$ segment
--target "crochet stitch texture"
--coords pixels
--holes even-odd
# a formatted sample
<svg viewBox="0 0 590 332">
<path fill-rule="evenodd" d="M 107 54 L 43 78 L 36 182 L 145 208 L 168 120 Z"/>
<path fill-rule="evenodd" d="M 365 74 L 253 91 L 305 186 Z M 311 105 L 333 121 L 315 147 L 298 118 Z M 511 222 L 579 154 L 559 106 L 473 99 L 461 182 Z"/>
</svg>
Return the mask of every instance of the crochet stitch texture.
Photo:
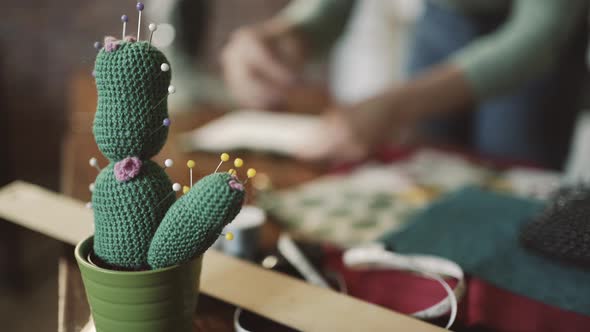
<svg viewBox="0 0 590 332">
<path fill-rule="evenodd" d="M 96 142 L 100 150 L 110 161 L 109 165 L 102 169 L 95 181 L 92 202 L 95 224 L 94 253 L 98 261 L 116 269 L 133 270 L 164 267 L 183 263 L 202 253 L 213 244 L 225 225 L 233 220 L 241 208 L 244 197 L 243 187 L 239 180 L 226 173 L 213 174 L 206 177 L 176 203 L 171 181 L 161 166 L 150 160 L 164 146 L 168 133 L 168 122 L 167 100 L 171 71 L 161 71 L 161 65 L 169 62 L 160 51 L 146 42 L 136 42 L 131 38 L 126 38 L 122 41 L 112 37 L 107 37 L 103 48 L 98 53 L 95 65 L 95 74 L 98 93 L 98 103 L 93 129 Z"/>
<path fill-rule="evenodd" d="M 92 205 L 94 210 L 95 228 L 94 250 L 96 255 L 107 264 L 129 269 L 139 269 L 147 267 L 147 253 L 154 234 L 169 207 L 174 203 L 176 197 L 172 194 L 172 184 L 167 175 L 160 166 L 151 160 L 143 161 L 139 175 L 127 182 L 121 182 L 116 179 L 113 162 L 101 171 L 95 182 L 95 187 L 92 197 Z"/>
<path fill-rule="evenodd" d="M 233 180 L 232 176 L 226 173 L 217 173 L 206 176 L 202 179 L 186 194 L 177 201 L 168 211 L 154 237 L 148 253 L 148 263 L 153 268 L 159 268 L 172 265 L 176 262 L 186 261 L 205 252 L 217 239 L 226 225 L 233 220 L 240 210 L 244 196 L 244 191 L 232 187 L 228 184 Z"/>
<path fill-rule="evenodd" d="M 96 83 L 98 94 L 98 105 L 93 127 L 93 131 L 98 147 L 104 155 L 112 161 L 117 161 L 130 156 L 136 156 L 143 160 L 151 158 L 159 152 L 165 143 L 168 133 L 168 127 L 162 126 L 162 121 L 168 117 L 167 104 L 163 99 L 167 97 L 171 76 L 171 70 L 163 73 L 160 69 L 161 63 L 167 63 L 166 57 L 158 50 L 152 46 L 148 48 L 147 42 L 121 42 L 117 50 L 109 52 L 103 49 L 98 54 L 95 65 Z"/>
</svg>

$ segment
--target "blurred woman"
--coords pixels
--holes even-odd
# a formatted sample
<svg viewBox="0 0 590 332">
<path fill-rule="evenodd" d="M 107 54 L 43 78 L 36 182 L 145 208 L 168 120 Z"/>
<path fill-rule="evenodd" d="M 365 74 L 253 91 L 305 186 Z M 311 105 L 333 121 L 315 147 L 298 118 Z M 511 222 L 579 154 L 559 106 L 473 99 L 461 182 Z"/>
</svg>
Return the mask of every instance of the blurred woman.
<svg viewBox="0 0 590 332">
<path fill-rule="evenodd" d="M 324 124 L 325 139 L 302 152 L 301 157 L 308 159 L 354 159 L 364 157 L 380 144 L 390 141 L 391 135 L 399 141 L 416 136 L 424 136 L 435 141 L 467 146 L 484 155 L 511 160 L 524 160 L 551 167 L 560 167 L 566 155 L 576 113 L 581 84 L 586 72 L 584 64 L 586 0 L 431 0 L 426 2 L 424 13 L 417 24 L 407 66 L 409 79 L 355 105 L 328 110 Z M 225 47 L 222 58 L 225 79 L 235 98 L 243 105 L 262 108 L 273 108 L 285 99 L 290 87 L 301 83 L 301 67 L 315 55 L 329 49 L 342 32 L 356 1 L 349 0 L 298 0 L 268 21 L 238 29 Z"/>
</svg>

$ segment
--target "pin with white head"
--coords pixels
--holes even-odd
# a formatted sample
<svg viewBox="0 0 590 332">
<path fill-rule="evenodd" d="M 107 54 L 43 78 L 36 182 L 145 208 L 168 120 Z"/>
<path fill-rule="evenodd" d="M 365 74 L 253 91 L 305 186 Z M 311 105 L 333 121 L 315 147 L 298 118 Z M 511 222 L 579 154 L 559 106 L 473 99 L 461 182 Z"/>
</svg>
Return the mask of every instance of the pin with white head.
<svg viewBox="0 0 590 332">
<path fill-rule="evenodd" d="M 222 153 L 220 156 L 220 162 L 216 168 L 214 172 L 214 173 L 218 173 L 217 172 L 222 164 L 225 162 L 229 161 L 230 157 L 231 156 L 227 153 Z"/>
<path fill-rule="evenodd" d="M 99 173 L 101 171 L 101 167 L 100 169 L 97 159 L 94 157 L 93 157 L 89 159 L 89 165 L 92 167 L 96 168 Z"/>
<path fill-rule="evenodd" d="M 175 183 L 172 185 L 172 189 L 173 191 L 166 195 L 156 206 L 157 207 L 163 202 L 169 198 L 169 197 L 182 189 L 182 187 L 179 183 Z"/>
<path fill-rule="evenodd" d="M 123 24 L 122 33 L 122 41 L 125 37 L 126 33 L 126 28 L 128 20 L 128 16 L 124 14 L 124 15 L 121 16 L 121 20 Z"/>
<path fill-rule="evenodd" d="M 95 183 L 93 182 L 94 183 L 90 183 L 89 187 L 89 191 L 92 192 L 96 191 L 95 190 Z"/>
<path fill-rule="evenodd" d="M 103 46 L 101 42 L 97 41 L 95 41 L 93 45 L 93 46 L 98 52 L 102 47 Z"/>
<path fill-rule="evenodd" d="M 141 40 L 140 39 L 141 20 L 142 16 L 142 12 L 144 9 L 144 5 L 142 2 L 138 2 L 136 6 L 136 8 L 138 11 L 138 24 L 137 37 L 137 41 Z"/>
<path fill-rule="evenodd" d="M 163 74 L 161 73 L 167 72 L 171 69 L 170 68 L 169 64 L 165 63 L 162 63 L 160 66 L 160 71 L 157 76 L 156 76 L 154 80 L 156 80 Z"/>
<path fill-rule="evenodd" d="M 87 202 L 85 205 L 86 208 L 88 209 L 92 209 L 92 203 L 91 202 Z"/>
<path fill-rule="evenodd" d="M 176 90 L 175 86 L 171 85 L 168 88 L 168 94 L 161 99 L 150 111 L 150 113 L 155 109 L 170 95 L 174 94 L 176 91 Z"/>
<path fill-rule="evenodd" d="M 164 165 L 163 169 L 166 169 L 171 167 L 175 164 L 174 163 L 172 159 L 167 159 L 164 161 Z"/>
<path fill-rule="evenodd" d="M 154 33 L 157 29 L 157 25 L 153 23 L 152 23 L 150 24 L 149 24 L 148 28 L 150 32 L 150 35 L 148 45 L 148 50 L 150 49 L 153 36 Z"/>
<path fill-rule="evenodd" d="M 187 167 L 189 168 L 190 178 L 190 188 L 192 188 L 193 184 L 193 169 L 196 165 L 195 161 L 193 160 L 189 160 L 187 163 Z"/>
</svg>

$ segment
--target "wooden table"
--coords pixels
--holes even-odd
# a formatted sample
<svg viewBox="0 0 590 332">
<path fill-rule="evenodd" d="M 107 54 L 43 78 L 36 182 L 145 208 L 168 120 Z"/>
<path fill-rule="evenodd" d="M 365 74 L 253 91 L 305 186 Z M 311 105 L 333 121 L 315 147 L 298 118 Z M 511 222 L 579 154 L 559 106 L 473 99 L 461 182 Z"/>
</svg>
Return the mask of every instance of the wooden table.
<svg viewBox="0 0 590 332">
<path fill-rule="evenodd" d="M 292 325 L 307 329 L 326 330 L 326 326 L 357 330 L 372 326 L 376 329 L 395 328 L 416 331 L 439 331 L 439 328 L 332 291 L 314 287 L 300 281 L 284 277 L 209 250 L 205 257 L 206 267 L 202 273 L 202 290 L 217 298 L 222 298 Z M 79 270 L 73 258 L 73 245 L 91 233 L 92 215 L 76 201 L 66 202 L 65 198 L 22 183 L 14 183 L 11 188 L 4 188 L 2 210 L 6 219 L 21 219 L 20 223 L 36 224 L 33 228 L 48 235 L 57 237 L 71 245 L 64 245 L 64 253 L 59 263 L 59 332 L 78 332 L 88 321 L 90 314 Z M 95 88 L 91 78 L 84 74 L 74 78 L 70 91 L 69 131 L 63 143 L 61 189 L 64 194 L 83 201 L 90 200 L 89 184 L 94 181 L 98 171 L 87 164 L 90 157 L 96 157 L 102 167 L 108 163 L 98 151 L 91 130 L 96 104 Z M 171 116 L 172 125 L 167 145 L 154 159 L 161 164 L 165 158 L 172 158 L 176 165 L 167 171 L 173 182 L 188 183 L 188 173 L 185 162 L 191 158 L 197 162 L 196 178 L 211 173 L 219 163 L 219 155 L 206 153 L 187 153 L 180 151 L 174 143 L 179 134 L 202 125 L 224 114 L 221 110 L 210 107 L 203 107 L 199 111 L 177 113 Z M 260 175 L 265 174 L 270 180 L 274 188 L 282 188 L 295 185 L 312 179 L 324 173 L 323 169 L 284 158 L 255 153 L 245 153 L 239 156 L 245 159 L 246 167 L 255 167 Z M 234 331 L 233 320 L 234 306 L 201 294 L 194 322 L 195 331 Z M 262 233 L 261 248 L 273 249 L 280 231 L 276 225 L 266 223 Z M 46 218 L 48 214 L 54 214 L 51 219 L 64 221 L 58 228 L 37 222 Z M 44 211 L 29 210 L 32 198 L 43 199 Z M 84 228 L 83 233 L 64 238 L 63 228 Z M 252 180 L 248 185 L 248 201 L 255 201 L 256 196 Z M 268 330 L 281 331 L 287 328 L 260 328 L 253 326 L 254 331 Z M 323 319 L 314 319 L 323 310 Z M 18 202 L 19 190 L 24 198 Z M 86 226 L 80 226 L 83 218 Z M 62 208 L 54 208 L 63 203 Z"/>
<path fill-rule="evenodd" d="M 92 124 L 96 107 L 96 90 L 92 79 L 84 73 L 73 78 L 70 90 L 69 130 L 63 143 L 62 162 L 61 191 L 66 195 L 88 202 L 91 196 L 88 187 L 97 175 L 97 170 L 89 166 L 88 162 L 91 157 L 96 157 L 103 168 L 108 162 L 99 151 L 92 134 Z M 171 114 L 170 134 L 166 146 L 153 160 L 162 164 L 165 159 L 170 158 L 175 161 L 175 166 L 166 170 L 172 181 L 187 185 L 189 174 L 185 164 L 189 159 L 196 160 L 197 166 L 193 175 L 197 179 L 212 172 L 219 162 L 219 155 L 199 152 L 187 153 L 180 150 L 175 142 L 179 134 L 201 126 L 223 114 L 223 110 L 208 106 L 203 106 L 199 109 Z M 88 320 L 90 314 L 79 270 L 73 258 L 73 248 L 65 245 L 64 254 L 59 263 L 59 290 L 60 294 L 59 317 L 60 332 L 78 332 Z M 259 174 L 264 174 L 271 180 L 273 188 L 281 188 L 291 186 L 315 178 L 323 173 L 323 169 L 284 158 L 257 153 L 245 153 L 240 155 L 247 167 L 257 168 Z M 199 301 L 199 315 L 195 317 L 196 331 L 233 331 L 233 306 L 201 294 Z M 279 232 L 278 227 L 270 222 L 263 230 L 261 247 L 273 248 Z M 255 194 L 250 182 L 248 189 L 249 195 L 247 199 L 250 203 L 255 200 Z"/>
</svg>

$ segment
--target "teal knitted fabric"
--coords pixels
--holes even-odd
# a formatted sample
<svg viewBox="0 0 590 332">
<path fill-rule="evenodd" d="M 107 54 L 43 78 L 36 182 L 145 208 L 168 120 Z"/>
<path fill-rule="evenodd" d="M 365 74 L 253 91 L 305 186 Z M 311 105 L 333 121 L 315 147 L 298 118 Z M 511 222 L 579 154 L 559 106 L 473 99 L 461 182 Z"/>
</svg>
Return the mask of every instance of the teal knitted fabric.
<svg viewBox="0 0 590 332">
<path fill-rule="evenodd" d="M 114 163 L 111 163 L 101 171 L 95 182 L 95 187 L 92 197 L 95 221 L 94 252 L 105 263 L 115 266 L 128 269 L 138 269 L 147 267 L 147 256 L 149 245 L 156 230 L 166 212 L 175 201 L 170 180 L 161 167 L 151 160 L 144 161 L 139 174 L 129 181 L 121 182 L 116 179 L 114 169 Z"/>
<path fill-rule="evenodd" d="M 166 140 L 168 132 L 168 127 L 163 126 L 164 119 L 168 118 L 167 103 L 163 99 L 167 96 L 171 77 L 171 71 L 163 72 L 159 67 L 164 63 L 168 63 L 166 57 L 153 46 L 148 49 L 148 42 L 120 42 L 117 49 L 113 51 L 101 50 L 96 59 L 95 68 L 96 84 L 98 92 L 98 105 L 93 130 L 97 145 L 103 154 L 112 161 L 120 160 L 129 156 L 135 156 L 141 159 L 148 159 L 157 154 L 163 146 Z"/>
<path fill-rule="evenodd" d="M 238 180 L 226 173 L 217 173 L 206 176 L 202 179 L 186 194 L 177 201 L 166 214 L 152 241 L 148 255 L 148 263 L 153 268 L 165 267 L 184 262 L 202 254 L 213 244 L 220 235 L 224 227 L 233 220 L 240 210 L 244 199 L 243 187 L 237 188 L 231 186 L 231 182 Z"/>
</svg>

